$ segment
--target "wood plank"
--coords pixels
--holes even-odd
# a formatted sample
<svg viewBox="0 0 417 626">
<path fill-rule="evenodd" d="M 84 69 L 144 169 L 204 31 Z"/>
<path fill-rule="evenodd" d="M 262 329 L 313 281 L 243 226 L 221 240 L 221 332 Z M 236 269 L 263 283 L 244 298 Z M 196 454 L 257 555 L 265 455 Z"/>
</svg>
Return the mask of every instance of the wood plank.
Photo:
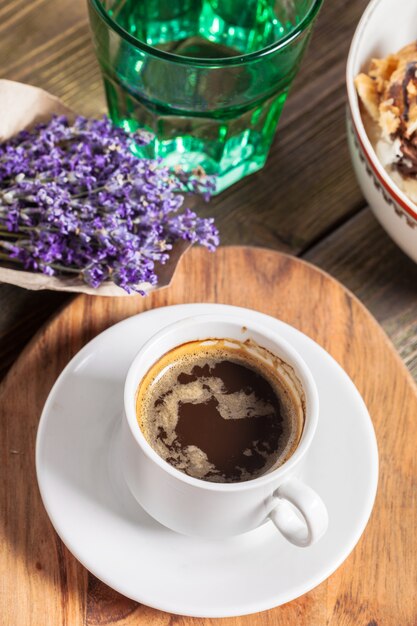
<svg viewBox="0 0 417 626">
<path fill-rule="evenodd" d="M 9 3 L 17 6 L 0 25 L 0 58 L 2 62 L 2 77 L 39 86 L 64 99 L 68 105 L 84 115 L 99 115 L 105 112 L 105 104 L 100 75 L 91 40 L 87 15 L 87 4 L 82 0 L 37 0 L 29 3 Z"/>
<path fill-rule="evenodd" d="M 312 266 L 280 253 L 250 248 L 223 248 L 213 255 L 196 248 L 183 258 L 172 286 L 154 293 L 148 298 L 113 299 L 84 297 L 77 298 L 37 336 L 12 369 L 0 388 L 0 440 L 4 448 L 4 464 L 0 479 L 0 541 L 4 548 L 0 555 L 0 572 L 4 592 L 0 597 L 0 612 L 4 626 L 39 626 L 110 624 L 146 626 L 152 624 L 163 626 L 287 626 L 346 626 L 396 624 L 411 626 L 417 623 L 417 609 L 414 599 L 417 543 L 416 468 L 414 438 L 417 392 L 411 378 L 378 324 L 361 304 L 341 284 Z M 34 466 L 34 441 L 38 416 L 49 389 L 66 362 L 91 337 L 121 319 L 148 308 L 193 301 L 221 302 L 251 307 L 290 322 L 324 346 L 348 372 L 363 396 L 372 416 L 380 448 L 380 484 L 375 509 L 364 535 L 352 554 L 333 576 L 305 596 L 277 609 L 242 618 L 219 620 L 190 619 L 168 615 L 126 600 L 86 574 L 84 569 L 63 549 L 44 512 L 35 483 Z M 395 416 L 395 428 L 388 416 Z M 246 280 L 242 290 L 242 275 Z"/>
<path fill-rule="evenodd" d="M 390 337 L 413 376 L 417 379 L 417 265 L 406 256 L 389 237 L 376 220 L 368 208 L 304 254 L 304 258 L 327 271 L 355 293 L 381 324 Z"/>
</svg>

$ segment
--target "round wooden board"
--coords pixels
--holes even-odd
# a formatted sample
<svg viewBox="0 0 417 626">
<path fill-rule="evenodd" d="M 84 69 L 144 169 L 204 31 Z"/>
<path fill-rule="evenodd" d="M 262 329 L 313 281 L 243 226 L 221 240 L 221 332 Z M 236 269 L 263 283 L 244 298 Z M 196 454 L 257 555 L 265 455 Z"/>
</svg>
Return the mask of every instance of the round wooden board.
<svg viewBox="0 0 417 626">
<path fill-rule="evenodd" d="M 0 387 L 0 440 L 3 447 L 0 481 L 1 540 L 0 563 L 0 612 L 2 626 L 72 626 L 106 624 L 152 626 L 238 626 L 294 626 L 351 626 L 413 625 L 417 624 L 416 585 L 417 529 L 415 431 L 417 396 L 413 381 L 378 324 L 354 296 L 332 278 L 305 262 L 276 252 L 254 248 L 220 248 L 213 256 L 202 249 L 193 249 L 181 261 L 171 285 L 149 296 L 117 299 L 81 296 L 74 300 L 37 334 L 17 361 Z M 51 386 L 67 362 L 87 341 L 115 322 L 147 309 L 186 302 L 220 302 L 253 308 L 286 321 L 307 334 L 329 351 L 351 376 L 366 402 L 376 430 L 380 455 L 380 480 L 376 503 L 369 525 L 355 550 L 337 572 L 313 591 L 284 606 L 252 616 L 219 620 L 204 620 L 173 616 L 142 606 L 119 595 L 90 575 L 65 548 L 51 526 L 40 499 L 36 481 L 34 462 L 35 437 L 40 414 Z"/>
</svg>

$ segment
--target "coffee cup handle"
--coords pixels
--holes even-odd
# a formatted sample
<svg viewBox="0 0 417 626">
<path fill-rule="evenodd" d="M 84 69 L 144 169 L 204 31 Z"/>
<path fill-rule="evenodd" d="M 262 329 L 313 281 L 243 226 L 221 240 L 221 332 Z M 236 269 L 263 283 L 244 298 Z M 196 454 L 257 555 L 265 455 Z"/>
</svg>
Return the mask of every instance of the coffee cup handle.
<svg viewBox="0 0 417 626">
<path fill-rule="evenodd" d="M 272 499 L 272 509 L 268 515 L 276 527 L 289 542 L 300 547 L 308 547 L 317 542 L 326 532 L 328 525 L 328 514 L 325 504 L 315 491 L 297 478 L 291 478 L 280 486 L 274 493 Z"/>
</svg>

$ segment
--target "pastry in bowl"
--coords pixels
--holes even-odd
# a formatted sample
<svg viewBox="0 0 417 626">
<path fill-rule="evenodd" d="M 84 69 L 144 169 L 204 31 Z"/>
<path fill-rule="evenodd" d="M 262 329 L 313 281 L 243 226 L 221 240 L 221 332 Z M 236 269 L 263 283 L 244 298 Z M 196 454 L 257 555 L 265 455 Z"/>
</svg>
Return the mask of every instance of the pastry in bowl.
<svg viewBox="0 0 417 626">
<path fill-rule="evenodd" d="M 417 40 L 402 48 L 397 52 L 382 58 L 372 58 L 366 71 L 356 75 L 355 84 L 360 100 L 363 123 L 379 160 L 395 182 L 410 199 L 417 204 Z"/>
</svg>

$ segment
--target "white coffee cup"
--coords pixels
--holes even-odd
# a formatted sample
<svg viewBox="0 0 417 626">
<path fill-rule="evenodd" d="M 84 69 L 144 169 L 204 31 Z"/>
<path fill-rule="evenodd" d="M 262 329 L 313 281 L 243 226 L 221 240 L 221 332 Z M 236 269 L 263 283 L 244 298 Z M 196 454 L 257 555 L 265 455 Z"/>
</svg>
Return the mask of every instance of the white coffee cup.
<svg viewBox="0 0 417 626">
<path fill-rule="evenodd" d="M 130 367 L 126 379 L 124 393 L 125 416 L 122 429 L 122 461 L 124 477 L 133 496 L 150 515 L 162 524 L 177 532 L 190 535 L 219 538 L 236 535 L 255 529 L 270 519 L 285 538 L 295 545 L 304 547 L 312 545 L 325 533 L 328 523 L 327 510 L 319 495 L 299 478 L 304 461 L 314 437 L 319 415 L 318 393 L 312 374 L 302 358 L 286 340 L 257 324 L 249 323 L 243 318 L 232 315 L 199 315 L 176 322 L 159 331 L 141 348 Z M 214 483 L 191 477 L 176 469 L 160 457 L 146 440 L 138 424 L 136 412 L 136 395 L 139 384 L 151 366 L 170 350 L 186 342 L 211 338 L 227 338 L 244 343 L 248 339 L 284 361 L 303 388 L 305 403 L 305 420 L 301 439 L 294 453 L 280 467 L 252 480 L 234 483 Z"/>
</svg>

